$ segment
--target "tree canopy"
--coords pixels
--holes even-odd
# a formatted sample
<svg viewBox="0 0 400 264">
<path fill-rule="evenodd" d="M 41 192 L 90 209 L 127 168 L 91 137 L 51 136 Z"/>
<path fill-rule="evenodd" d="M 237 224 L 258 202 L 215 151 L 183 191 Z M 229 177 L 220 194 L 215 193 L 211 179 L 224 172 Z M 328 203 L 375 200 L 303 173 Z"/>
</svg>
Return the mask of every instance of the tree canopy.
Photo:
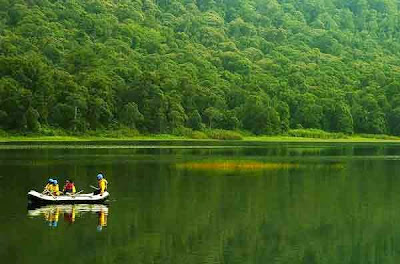
<svg viewBox="0 0 400 264">
<path fill-rule="evenodd" d="M 42 126 L 57 127 L 75 132 L 124 126 L 148 133 L 168 133 L 182 127 L 198 130 L 205 128 L 246 130 L 256 134 L 282 134 L 291 128 L 316 128 L 328 131 L 351 133 L 384 133 L 400 135 L 400 23 L 400 2 L 393 0 L 322 0 L 306 1 L 284 0 L 171 0 L 167 1 L 155 0 L 0 0 L 0 128 L 5 130 L 24 131 L 40 131 Z"/>
</svg>

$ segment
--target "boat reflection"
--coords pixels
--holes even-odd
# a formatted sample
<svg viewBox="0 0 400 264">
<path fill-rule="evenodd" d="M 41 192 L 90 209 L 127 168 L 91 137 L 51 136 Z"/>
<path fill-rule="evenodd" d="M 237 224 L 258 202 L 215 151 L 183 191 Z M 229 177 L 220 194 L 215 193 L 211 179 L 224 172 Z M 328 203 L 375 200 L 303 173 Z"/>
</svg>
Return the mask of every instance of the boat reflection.
<svg viewBox="0 0 400 264">
<path fill-rule="evenodd" d="M 96 214 L 98 219 L 97 231 L 102 231 L 107 225 L 107 220 L 109 212 L 108 206 L 101 204 L 75 204 L 73 205 L 50 205 L 32 208 L 28 208 L 28 216 L 32 218 L 39 217 L 43 217 L 50 227 L 54 228 L 58 226 L 59 222 L 60 215 L 62 215 L 65 222 L 71 224 L 75 223 L 77 217 L 81 217 L 86 214 Z"/>
</svg>

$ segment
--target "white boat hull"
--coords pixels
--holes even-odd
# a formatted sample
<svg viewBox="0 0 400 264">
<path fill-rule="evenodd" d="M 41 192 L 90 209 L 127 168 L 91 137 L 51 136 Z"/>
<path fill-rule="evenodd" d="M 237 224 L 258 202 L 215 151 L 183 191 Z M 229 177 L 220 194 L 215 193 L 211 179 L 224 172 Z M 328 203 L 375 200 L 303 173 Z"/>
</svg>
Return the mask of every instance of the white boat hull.
<svg viewBox="0 0 400 264">
<path fill-rule="evenodd" d="M 94 196 L 94 193 L 85 194 L 67 195 L 54 196 L 43 194 L 33 190 L 28 192 L 28 199 L 31 203 L 40 204 L 96 204 L 103 203 L 107 200 L 109 196 L 109 192 L 104 192 L 103 195 L 98 194 Z"/>
</svg>

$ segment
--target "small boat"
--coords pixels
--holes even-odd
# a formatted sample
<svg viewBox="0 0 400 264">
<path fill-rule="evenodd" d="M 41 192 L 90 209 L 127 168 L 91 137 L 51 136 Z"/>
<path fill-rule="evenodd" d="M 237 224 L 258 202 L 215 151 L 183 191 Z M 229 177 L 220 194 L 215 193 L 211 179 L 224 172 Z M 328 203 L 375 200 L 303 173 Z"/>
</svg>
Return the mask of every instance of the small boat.
<svg viewBox="0 0 400 264">
<path fill-rule="evenodd" d="M 103 195 L 98 194 L 94 196 L 94 193 L 83 194 L 67 195 L 54 196 L 40 193 L 36 191 L 32 190 L 27 193 L 29 203 L 34 204 L 99 204 L 103 203 L 107 200 L 109 196 L 109 192 L 104 192 Z"/>
</svg>

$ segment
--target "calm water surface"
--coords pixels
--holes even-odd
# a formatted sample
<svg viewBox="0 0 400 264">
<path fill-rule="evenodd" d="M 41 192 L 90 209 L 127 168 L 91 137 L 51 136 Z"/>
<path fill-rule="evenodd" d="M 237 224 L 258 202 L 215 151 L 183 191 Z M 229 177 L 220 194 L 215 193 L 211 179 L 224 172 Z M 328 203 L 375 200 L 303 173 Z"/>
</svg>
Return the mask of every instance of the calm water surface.
<svg viewBox="0 0 400 264">
<path fill-rule="evenodd" d="M 400 263 L 400 144 L 322 144 L 276 143 L 241 146 L 239 142 L 192 147 L 186 143 L 174 142 L 172 147 L 165 141 L 154 147 L 145 142 L 134 146 L 128 143 L 119 146 L 99 143 L 87 145 L 35 145 L 28 147 L 21 145 L 0 145 L 0 260 L 5 263 L 194 263 Z M 103 171 L 110 183 L 109 188 L 112 197 L 108 206 L 49 206 L 28 210 L 26 194 L 30 189 L 41 190 L 49 176 L 62 181 L 68 177 L 74 178 L 78 190 L 89 192 L 98 171 Z"/>
</svg>

